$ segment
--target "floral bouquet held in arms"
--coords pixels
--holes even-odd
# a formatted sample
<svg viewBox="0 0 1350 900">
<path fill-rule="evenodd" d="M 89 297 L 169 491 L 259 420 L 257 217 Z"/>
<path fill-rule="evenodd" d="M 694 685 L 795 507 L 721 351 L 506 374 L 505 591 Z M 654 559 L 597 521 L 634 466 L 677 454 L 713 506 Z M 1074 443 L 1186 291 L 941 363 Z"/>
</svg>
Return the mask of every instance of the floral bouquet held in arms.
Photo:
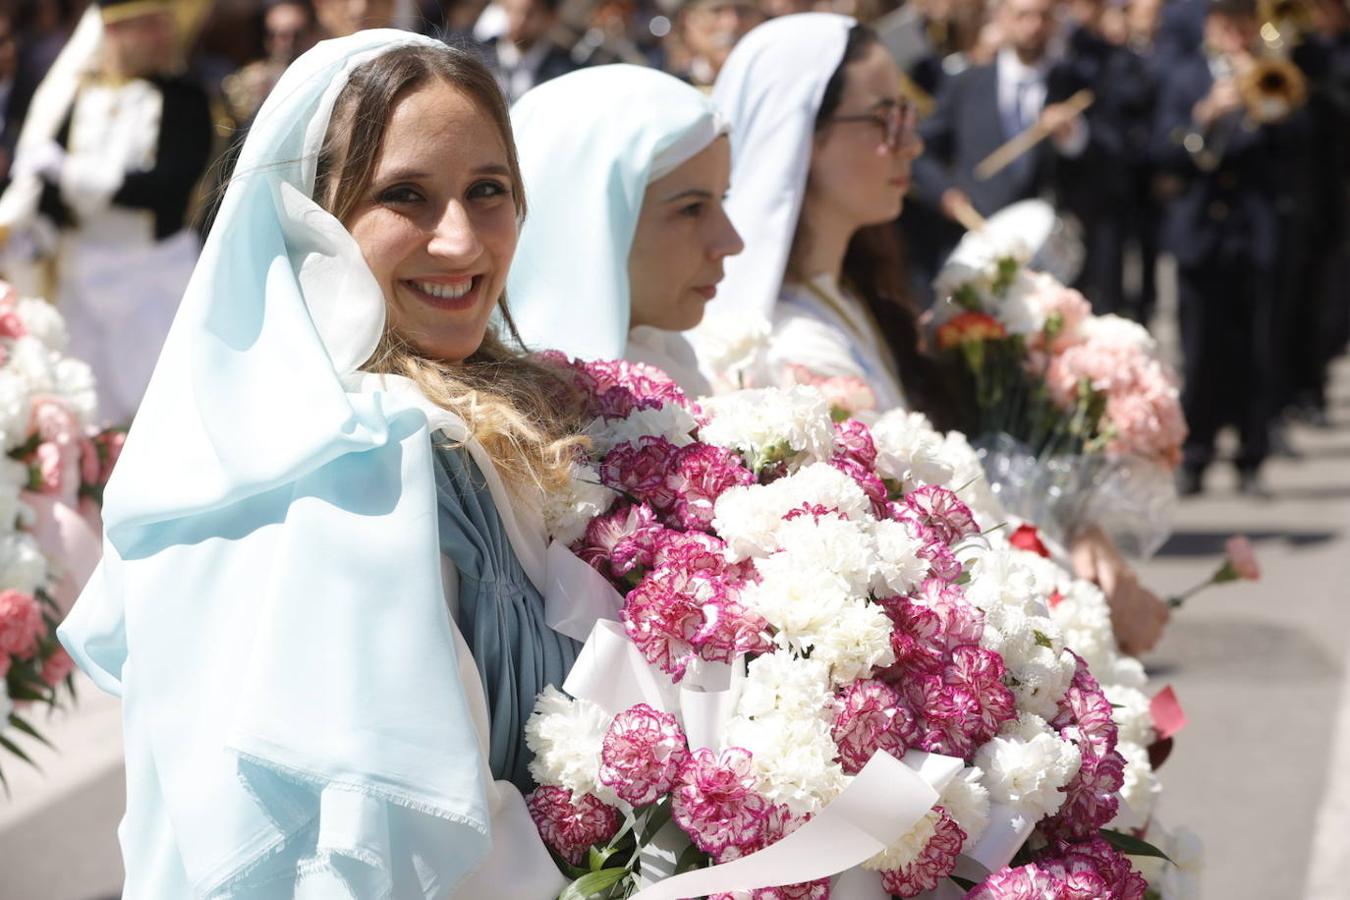
<svg viewBox="0 0 1350 900">
<path fill-rule="evenodd" d="M 1156 343 L 1141 326 L 1116 316 L 1093 316 L 1086 298 L 1047 275 L 1029 271 L 1011 254 L 965 261 L 949 261 L 936 283 L 941 302 L 934 320 L 936 347 L 952 356 L 967 375 L 965 428 L 983 453 L 986 468 L 1008 510 L 1041 525 L 1061 544 L 1083 525 L 1098 524 L 1129 554 L 1147 557 L 1167 539 L 1175 496 L 1171 474 L 1180 461 L 1185 429 L 1175 372 L 1159 358 Z"/>
<path fill-rule="evenodd" d="M 552 356 L 591 402 L 593 451 L 576 465 L 572 492 L 552 499 L 546 616 L 553 627 L 587 641 L 563 691 L 546 689 L 526 727 L 538 788 L 527 800 L 539 831 L 573 882 L 564 896 L 835 898 L 956 894 L 1025 859 L 1109 897 L 1142 899 L 1146 884 L 1118 849 L 1156 853 L 1144 843 L 1101 829 L 1117 816 L 1124 769 L 1110 703 L 1083 661 L 1067 648 L 1029 554 L 990 543 L 971 508 L 944 482 L 979 469 L 972 450 L 944 443 L 921 417 L 893 413 L 870 430 L 856 421 L 832 422 L 828 401 L 814 388 L 742 391 L 694 404 L 660 371 L 626 362 L 571 363 Z M 980 484 L 972 499 L 993 503 Z"/>
<path fill-rule="evenodd" d="M 100 531 L 98 503 L 121 444 L 121 433 L 91 431 L 96 404 L 92 374 L 86 364 L 64 356 L 65 326 L 58 312 L 44 300 L 18 297 L 8 286 L 0 282 L 0 437 L 5 449 L 0 461 L 0 751 L 32 762 L 14 738 L 17 732 L 46 743 L 23 710 L 31 706 L 59 707 L 63 693 L 73 696 L 73 662 L 56 640 L 55 627 L 98 560 Z M 0 768 L 0 784 L 9 787 Z"/>
</svg>

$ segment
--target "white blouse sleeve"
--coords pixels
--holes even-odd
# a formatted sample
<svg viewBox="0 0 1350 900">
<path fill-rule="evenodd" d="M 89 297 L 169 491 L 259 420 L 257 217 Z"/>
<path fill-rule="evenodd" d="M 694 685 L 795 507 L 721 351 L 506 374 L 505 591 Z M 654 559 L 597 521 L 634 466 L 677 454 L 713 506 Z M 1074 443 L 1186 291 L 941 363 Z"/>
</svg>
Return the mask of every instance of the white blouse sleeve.
<svg viewBox="0 0 1350 900">
<path fill-rule="evenodd" d="M 486 780 L 491 821 L 491 850 L 481 866 L 450 895 L 452 900 L 553 900 L 567 883 L 538 835 L 519 788 L 507 781 L 493 781 L 488 774 Z M 486 772 L 489 743 L 489 713 L 480 677 L 468 646 L 455 623 L 453 614 L 458 606 L 458 575 L 452 563 L 442 556 L 446 597 L 458 655 L 459 674 L 478 734 L 481 764 Z"/>
</svg>

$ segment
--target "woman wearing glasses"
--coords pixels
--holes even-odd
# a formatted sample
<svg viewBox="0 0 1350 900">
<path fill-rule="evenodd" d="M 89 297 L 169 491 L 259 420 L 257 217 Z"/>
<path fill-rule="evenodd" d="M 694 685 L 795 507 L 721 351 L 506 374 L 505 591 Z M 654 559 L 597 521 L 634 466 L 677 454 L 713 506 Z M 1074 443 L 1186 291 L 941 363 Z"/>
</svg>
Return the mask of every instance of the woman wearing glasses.
<svg viewBox="0 0 1350 900">
<path fill-rule="evenodd" d="M 808 12 L 774 19 L 750 32 L 732 52 L 715 85 L 714 100 L 732 122 L 733 186 L 727 209 L 746 241 L 746 253 L 728 262 L 727 277 L 713 310 L 743 316 L 762 316 L 773 324 L 762 377 L 778 384 L 820 384 L 835 405 L 865 421 L 899 407 L 919 411 L 944 428 L 953 417 L 935 363 L 920 352 L 915 313 L 907 301 L 901 255 L 893 222 L 901 212 L 913 162 L 922 150 L 912 110 L 901 97 L 900 72 L 873 32 L 848 17 Z M 1108 593 L 1118 641 L 1126 652 L 1137 655 L 1157 643 L 1167 619 L 1167 606 L 1143 587 L 1106 538 L 1096 531 L 1081 536 L 1071 548 L 1076 575 L 1099 582 Z M 695 333 L 694 343 L 709 368 L 718 336 Z"/>
<path fill-rule="evenodd" d="M 907 303 L 900 251 L 893 224 L 901 212 L 913 161 L 921 151 L 912 107 L 902 98 L 900 72 L 873 31 L 842 15 L 809 13 L 778 18 L 752 31 L 734 50 L 715 87 L 714 100 L 732 121 L 733 186 L 727 209 L 746 240 L 747 253 L 728 263 L 728 277 L 715 308 L 768 319 L 772 325 L 765 377 L 775 383 L 817 383 L 827 387 L 837 405 L 862 416 L 908 406 L 944 419 L 932 365 L 919 355 L 915 314 Z"/>
</svg>

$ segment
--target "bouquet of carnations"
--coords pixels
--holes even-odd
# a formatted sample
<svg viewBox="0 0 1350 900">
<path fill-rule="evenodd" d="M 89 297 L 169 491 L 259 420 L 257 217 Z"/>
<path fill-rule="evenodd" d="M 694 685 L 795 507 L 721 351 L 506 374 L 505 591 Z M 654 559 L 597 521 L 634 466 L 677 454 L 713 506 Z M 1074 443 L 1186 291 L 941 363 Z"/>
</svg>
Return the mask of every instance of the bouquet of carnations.
<svg viewBox="0 0 1350 900">
<path fill-rule="evenodd" d="M 1149 556 L 1168 536 L 1173 503 L 1172 472 L 1179 463 L 1185 432 L 1176 373 L 1160 358 L 1156 343 L 1142 326 L 1116 316 L 1093 316 L 1086 298 L 1048 275 L 1027 270 L 1015 255 L 990 253 L 948 261 L 936 284 L 941 301 L 933 320 L 936 347 L 956 359 L 966 375 L 966 429 L 983 453 L 987 470 L 1008 509 L 1047 528 L 1061 542 L 1084 524 L 1098 524 L 1127 552 L 1139 556 Z"/>
<path fill-rule="evenodd" d="M 693 404 L 658 369 L 622 362 L 572 363 L 554 356 L 591 403 L 593 450 L 577 464 L 572 492 L 554 498 L 547 516 L 552 537 L 547 616 L 562 631 L 589 637 L 563 691 L 545 690 L 526 727 L 538 788 L 527 801 L 540 833 L 574 881 L 568 896 L 715 897 L 911 897 L 970 888 L 1019 860 L 1064 861 L 1065 878 L 1101 897 L 1143 898 L 1145 883 L 1118 848 L 1154 853 L 1145 843 L 1102 829 L 1117 816 L 1126 767 L 1110 702 L 1082 658 L 1070 651 L 1048 602 L 1055 588 L 1036 556 L 1000 542 L 976 516 L 1000 514 L 975 454 L 959 435 L 943 439 L 920 416 L 893 412 L 869 428 L 855 421 L 834 422 L 825 396 L 811 388 L 745 390 Z"/>
<path fill-rule="evenodd" d="M 63 691 L 73 696 L 72 661 L 56 640 L 55 627 L 98 560 L 100 531 L 98 503 L 122 441 L 120 432 L 94 432 L 96 401 L 92 373 L 86 364 L 65 356 L 66 328 L 55 308 L 41 299 L 21 298 L 6 285 L 0 284 L 0 439 L 5 453 L 0 458 L 0 677 L 0 749 L 29 762 L 13 732 L 44 740 L 22 711 L 26 707 L 60 705 Z"/>
</svg>

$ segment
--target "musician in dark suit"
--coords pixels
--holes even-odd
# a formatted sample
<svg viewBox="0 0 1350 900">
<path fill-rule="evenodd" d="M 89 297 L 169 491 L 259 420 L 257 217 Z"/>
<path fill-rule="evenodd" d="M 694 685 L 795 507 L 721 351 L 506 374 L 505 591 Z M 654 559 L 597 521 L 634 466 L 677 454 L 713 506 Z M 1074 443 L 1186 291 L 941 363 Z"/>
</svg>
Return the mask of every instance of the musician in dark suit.
<svg viewBox="0 0 1350 900">
<path fill-rule="evenodd" d="M 1094 101 L 1085 114 L 1092 137 L 1091 153 L 1069 171 L 1062 183 L 1060 201 L 1082 223 L 1086 254 L 1078 286 L 1087 295 L 1097 313 L 1127 314 L 1124 286 L 1124 250 L 1132 223 L 1147 213 L 1147 197 L 1138 190 L 1137 168 L 1147 157 L 1149 139 L 1151 135 L 1155 87 L 1144 59 L 1114 36 L 1108 36 L 1105 19 L 1106 0 L 1074 0 L 1068 5 L 1074 22 L 1066 42 L 1064 64 L 1094 92 Z"/>
<path fill-rule="evenodd" d="M 1180 488 L 1185 495 L 1201 492 L 1204 472 L 1213 459 L 1216 434 L 1226 423 L 1237 426 L 1242 446 L 1236 461 L 1241 492 L 1252 495 L 1264 494 L 1258 472 L 1269 450 L 1271 405 L 1276 371 L 1271 334 L 1276 322 L 1275 268 L 1279 251 L 1278 126 L 1255 124 L 1239 91 L 1238 74 L 1254 64 L 1259 37 L 1255 0 L 1212 0 L 1206 20 L 1204 49 L 1179 56 L 1162 87 L 1152 153 L 1160 172 L 1174 181 L 1173 195 L 1165 206 L 1160 243 L 1176 257 L 1185 382 L 1182 401 L 1190 432 L 1185 446 Z"/>
<path fill-rule="evenodd" d="M 933 114 L 919 126 L 927 150 L 913 165 L 918 200 L 943 211 L 953 222 L 966 205 L 986 217 L 1014 202 L 1052 192 L 1066 162 L 1083 156 L 1091 140 L 1086 120 L 1063 102 L 1084 84 L 1073 70 L 1047 55 L 1055 24 L 1055 0 L 1000 0 L 996 15 L 1008 42 L 991 65 L 973 67 L 946 81 Z M 1053 136 L 988 180 L 978 180 L 973 171 L 978 162 L 1013 136 L 1040 122 L 1052 131 Z M 946 237 L 951 247 L 962 231 L 953 225 Z"/>
</svg>

